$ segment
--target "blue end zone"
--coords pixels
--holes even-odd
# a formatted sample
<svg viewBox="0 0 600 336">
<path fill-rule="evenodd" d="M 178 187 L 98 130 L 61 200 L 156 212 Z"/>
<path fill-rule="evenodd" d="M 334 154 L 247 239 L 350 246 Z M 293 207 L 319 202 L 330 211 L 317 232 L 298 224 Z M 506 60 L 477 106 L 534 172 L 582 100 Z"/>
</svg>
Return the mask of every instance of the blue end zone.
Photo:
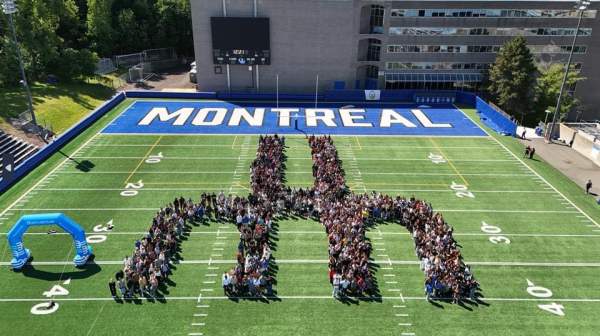
<svg viewBox="0 0 600 336">
<path fill-rule="evenodd" d="M 107 134 L 295 134 L 370 135 L 411 136 L 486 136 L 485 132 L 458 109 L 451 105 L 423 106 L 411 104 L 376 102 L 368 102 L 348 104 L 327 102 L 319 103 L 316 110 L 313 103 L 282 101 L 277 109 L 274 102 L 258 102 L 246 101 L 238 102 L 207 100 L 189 101 L 136 101 L 101 132 Z M 294 129 L 297 120 L 298 129 Z"/>
</svg>

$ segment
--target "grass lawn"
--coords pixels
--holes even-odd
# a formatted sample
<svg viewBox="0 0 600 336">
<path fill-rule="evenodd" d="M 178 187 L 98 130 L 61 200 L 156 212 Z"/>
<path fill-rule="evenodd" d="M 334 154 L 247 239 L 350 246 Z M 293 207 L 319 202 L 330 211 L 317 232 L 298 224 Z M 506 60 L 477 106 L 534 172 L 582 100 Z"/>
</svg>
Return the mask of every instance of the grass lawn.
<svg viewBox="0 0 600 336">
<path fill-rule="evenodd" d="M 116 303 L 109 296 L 107 281 L 121 266 L 121 261 L 148 227 L 155 211 L 178 195 L 197 200 L 202 192 L 226 192 L 247 195 L 250 177 L 247 169 L 240 173 L 236 167 L 252 163 L 258 138 L 254 136 L 105 135 L 96 133 L 133 101 L 128 99 L 120 105 L 24 179 L 0 198 L 0 318 L 0 325 L 11 325 L 11 334 L 81 335 L 129 335 L 155 329 L 166 335 L 503 335 L 597 335 L 600 297 L 593 289 L 600 287 L 600 257 L 598 253 L 600 213 L 592 198 L 582 195 L 581 189 L 543 161 L 521 159 L 522 146 L 515 139 L 498 136 L 461 138 L 439 137 L 334 137 L 345 170 L 347 182 L 354 192 L 376 191 L 427 199 L 452 226 L 464 257 L 482 286 L 483 299 L 459 305 L 444 302 L 428 303 L 423 296 L 424 277 L 414 253 L 414 245 L 405 228 L 395 223 L 380 223 L 366 234 L 373 243 L 372 261 L 381 296 L 374 300 L 333 301 L 327 275 L 327 237 L 319 222 L 295 218 L 278 219 L 272 252 L 275 259 L 278 299 L 261 301 L 233 300 L 222 296 L 220 274 L 234 266 L 239 235 L 233 224 L 212 222 L 189 226 L 170 285 L 162 290 L 165 300 Z M 80 270 L 72 266 L 72 240 L 65 234 L 46 235 L 47 228 L 30 229 L 23 240 L 34 256 L 34 265 L 22 273 L 9 270 L 11 255 L 5 236 L 12 225 L 25 213 L 64 212 L 97 238 L 93 246 L 97 262 Z M 304 137 L 291 135 L 287 141 L 286 184 L 293 186 L 312 186 L 310 150 Z M 42 294 L 58 284 L 67 290 L 54 296 L 60 307 L 50 315 L 33 315 L 30 308 L 49 299 Z M 144 184 L 135 196 L 120 196 L 128 181 Z M 94 232 L 94 228 L 112 220 L 116 228 L 111 232 Z M 146 163 L 149 155 L 163 154 L 160 162 Z M 433 163 L 428 157 L 432 154 L 442 156 L 445 162 Z M 463 185 L 461 197 L 451 187 L 452 183 Z M 473 110 L 464 109 L 471 118 L 477 118 Z M 79 169 L 84 162 L 89 171 Z M 528 280 L 538 288 L 528 288 Z"/>
<path fill-rule="evenodd" d="M 117 83 L 116 78 L 106 76 L 101 80 L 92 79 L 86 82 L 62 83 L 55 85 L 35 83 L 31 86 L 35 113 L 39 124 L 48 127 L 57 133 L 61 133 L 70 127 L 114 94 L 113 83 Z M 9 123 L 9 118 L 14 117 L 27 110 L 27 102 L 24 90 L 20 87 L 17 88 L 0 88 L 0 95 L 0 126 Z"/>
</svg>

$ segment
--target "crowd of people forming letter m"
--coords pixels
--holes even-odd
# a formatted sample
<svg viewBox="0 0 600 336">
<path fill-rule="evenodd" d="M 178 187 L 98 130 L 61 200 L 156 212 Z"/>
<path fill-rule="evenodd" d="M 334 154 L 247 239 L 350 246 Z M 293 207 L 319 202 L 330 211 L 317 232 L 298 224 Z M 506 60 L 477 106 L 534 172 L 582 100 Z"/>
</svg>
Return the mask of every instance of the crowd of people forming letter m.
<svg viewBox="0 0 600 336">
<path fill-rule="evenodd" d="M 468 266 L 464 264 L 451 227 L 428 203 L 414 198 L 384 195 L 376 192 L 359 194 L 351 192 L 346 184 L 341 161 L 331 136 L 308 136 L 312 156 L 314 184 L 309 188 L 291 188 L 285 186 L 285 138 L 277 135 L 260 137 L 256 157 L 250 167 L 251 191 L 247 198 L 233 195 L 203 193 L 198 203 L 180 197 L 157 212 L 148 231 L 142 239 L 137 241 L 132 255 L 124 258 L 123 269 L 116 274 L 117 282 L 110 281 L 111 294 L 116 297 L 116 286 L 124 298 L 131 298 L 137 294 L 155 298 L 162 284 L 167 282 L 188 221 L 218 220 L 235 223 L 240 234 L 235 267 L 222 275 L 222 283 L 225 294 L 232 297 L 271 298 L 275 296 L 270 239 L 273 235 L 274 221 L 280 215 L 291 215 L 318 219 L 324 228 L 329 244 L 329 280 L 333 288 L 333 297 L 358 296 L 378 296 L 377 285 L 373 272 L 372 245 L 366 234 L 370 227 L 380 221 L 396 222 L 406 227 L 414 241 L 416 255 L 419 259 L 421 269 L 425 274 L 425 291 L 427 298 L 450 298 L 456 303 L 465 298 L 474 298 L 479 286 Z"/>
</svg>

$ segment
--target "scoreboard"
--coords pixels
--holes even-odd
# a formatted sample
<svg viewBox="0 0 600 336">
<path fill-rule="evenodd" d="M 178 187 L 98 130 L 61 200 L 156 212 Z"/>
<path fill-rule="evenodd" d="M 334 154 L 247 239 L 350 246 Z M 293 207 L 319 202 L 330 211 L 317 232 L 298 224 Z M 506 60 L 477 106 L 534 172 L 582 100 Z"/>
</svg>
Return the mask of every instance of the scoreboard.
<svg viewBox="0 0 600 336">
<path fill-rule="evenodd" d="M 270 65 L 271 60 L 270 41 L 270 29 L 269 18 L 241 17 L 211 17 L 212 42 L 213 52 L 213 64 L 248 65 Z"/>
</svg>

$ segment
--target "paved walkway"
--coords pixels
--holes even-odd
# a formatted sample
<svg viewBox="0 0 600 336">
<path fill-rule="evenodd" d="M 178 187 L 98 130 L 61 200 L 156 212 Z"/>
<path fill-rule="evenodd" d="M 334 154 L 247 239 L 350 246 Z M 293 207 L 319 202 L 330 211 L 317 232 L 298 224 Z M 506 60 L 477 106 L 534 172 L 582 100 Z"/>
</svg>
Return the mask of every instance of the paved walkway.
<svg viewBox="0 0 600 336">
<path fill-rule="evenodd" d="M 535 154 L 538 155 L 552 166 L 560 171 L 580 186 L 583 190 L 588 179 L 591 179 L 593 184 L 592 192 L 600 195 L 600 167 L 596 166 L 593 162 L 569 147 L 565 145 L 556 143 L 548 144 L 542 139 L 520 140 L 524 145 L 533 146 L 536 150 Z"/>
</svg>

